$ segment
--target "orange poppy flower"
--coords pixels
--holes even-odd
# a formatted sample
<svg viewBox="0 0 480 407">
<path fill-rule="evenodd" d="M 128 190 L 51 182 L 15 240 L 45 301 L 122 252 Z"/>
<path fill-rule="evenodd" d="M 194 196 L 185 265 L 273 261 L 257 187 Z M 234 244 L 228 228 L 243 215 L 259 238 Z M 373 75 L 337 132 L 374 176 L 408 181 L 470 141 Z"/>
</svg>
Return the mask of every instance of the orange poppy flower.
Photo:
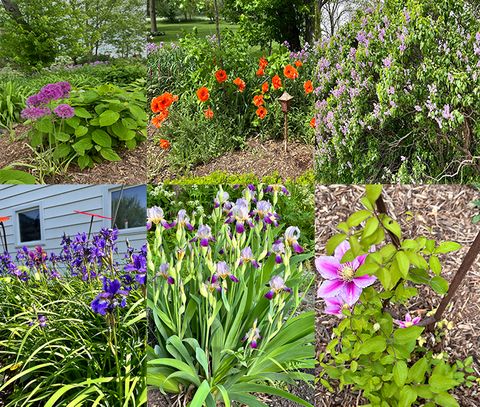
<svg viewBox="0 0 480 407">
<path fill-rule="evenodd" d="M 268 111 L 267 110 L 264 106 L 259 106 L 257 110 L 256 111 L 257 116 L 261 119 L 264 119 Z"/>
<path fill-rule="evenodd" d="M 286 65 L 284 69 L 284 73 L 285 77 L 286 77 L 293 80 L 297 78 L 298 78 L 298 71 L 294 67 L 290 65 Z"/>
<path fill-rule="evenodd" d="M 259 66 L 261 69 L 265 69 L 268 64 L 268 61 L 263 57 L 261 57 L 259 61 Z"/>
<path fill-rule="evenodd" d="M 168 140 L 164 139 L 160 139 L 159 143 L 161 148 L 165 150 L 169 149 L 170 147 L 170 142 Z"/>
<path fill-rule="evenodd" d="M 241 79 L 238 77 L 232 82 L 238 87 L 238 91 L 241 92 L 243 92 L 246 86 L 245 82 Z"/>
<path fill-rule="evenodd" d="M 152 112 L 157 113 L 161 111 L 163 111 L 169 108 L 174 101 L 178 100 L 178 96 L 174 96 L 172 93 L 166 92 L 165 93 L 151 100 L 151 108 Z"/>
<path fill-rule="evenodd" d="M 262 85 L 262 92 L 264 93 L 268 92 L 269 88 L 269 84 L 268 82 L 264 82 Z"/>
<path fill-rule="evenodd" d="M 303 62 L 299 60 L 297 60 L 296 62 L 295 60 L 295 65 L 296 67 L 300 67 L 303 66 Z"/>
<path fill-rule="evenodd" d="M 253 104 L 258 107 L 263 105 L 264 103 L 264 96 L 262 95 L 255 95 L 253 99 Z"/>
<path fill-rule="evenodd" d="M 263 76 L 265 74 L 264 69 L 260 67 L 257 71 L 256 74 L 258 76 Z"/>
<path fill-rule="evenodd" d="M 209 90 L 205 87 L 200 87 L 196 92 L 198 99 L 202 102 L 206 102 L 209 98 Z"/>
<path fill-rule="evenodd" d="M 278 89 L 282 87 L 282 82 L 280 77 L 278 76 L 280 75 L 275 75 L 272 79 L 272 87 L 273 85 L 274 89 Z"/>
<path fill-rule="evenodd" d="M 307 95 L 308 94 L 312 92 L 313 92 L 313 85 L 311 80 L 309 80 L 304 83 L 304 89 Z"/>
<path fill-rule="evenodd" d="M 159 128 L 164 121 L 168 118 L 169 112 L 168 110 L 163 110 L 156 116 L 152 118 L 152 124 L 157 128 Z"/>
<path fill-rule="evenodd" d="M 221 83 L 225 82 L 228 78 L 227 74 L 225 70 L 218 70 L 215 74 L 216 80 L 220 83 Z"/>
<path fill-rule="evenodd" d="M 313 117 L 310 122 L 310 126 L 313 128 L 317 127 L 316 126 L 316 121 L 315 117 Z"/>
<path fill-rule="evenodd" d="M 210 120 L 211 119 L 213 119 L 214 115 L 214 113 L 209 106 L 208 109 L 204 111 L 204 114 L 206 118 Z"/>
</svg>

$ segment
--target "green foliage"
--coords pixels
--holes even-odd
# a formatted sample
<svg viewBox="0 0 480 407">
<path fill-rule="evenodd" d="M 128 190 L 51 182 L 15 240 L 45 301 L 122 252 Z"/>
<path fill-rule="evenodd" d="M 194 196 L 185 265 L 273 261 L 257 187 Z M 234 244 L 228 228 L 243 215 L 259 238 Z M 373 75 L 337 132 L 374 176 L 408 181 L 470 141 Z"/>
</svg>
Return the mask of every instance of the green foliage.
<svg viewBox="0 0 480 407">
<path fill-rule="evenodd" d="M 73 93 L 68 101 L 75 111 L 75 116 L 66 120 L 55 118 L 52 114 L 33 122 L 33 127 L 30 133 L 30 144 L 35 148 L 41 146 L 51 152 L 53 160 L 62 161 L 75 159 L 80 168 L 92 167 L 95 162 L 107 161 L 119 161 L 120 157 L 116 152 L 123 148 L 134 149 L 138 143 L 146 138 L 146 113 L 144 112 L 145 98 L 141 92 L 123 89 L 113 85 L 101 85 L 97 87 L 79 90 Z"/>
<path fill-rule="evenodd" d="M 306 407 L 311 404 L 281 389 L 277 383 L 292 383 L 296 380 L 309 381 L 314 378 L 301 370 L 314 368 L 314 312 L 300 310 L 304 294 L 298 291 L 302 284 L 307 290 L 314 280 L 305 269 L 313 253 L 296 255 L 286 241 L 282 264 L 275 263 L 275 256 L 266 256 L 273 242 L 283 234 L 284 225 L 263 227 L 262 221 L 242 234 L 235 233 L 230 239 L 221 206 L 210 212 L 189 212 L 193 227 L 210 224 L 214 238 L 209 248 L 200 245 L 200 240 L 187 244 L 197 233 L 188 231 L 180 221 L 176 227 L 166 230 L 159 222 L 152 233 L 148 259 L 149 280 L 148 307 L 154 324 L 152 341 L 156 344 L 148 350 L 147 383 L 167 393 L 180 393 L 181 398 L 195 406 L 214 405 L 221 402 L 228 406 L 235 402 L 250 405 L 263 405 L 253 394 L 258 393 L 274 394 Z M 222 290 L 211 289 L 209 283 L 219 261 L 225 261 L 239 281 L 234 282 L 227 278 L 218 280 Z M 268 290 L 265 286 L 273 276 L 281 276 L 293 293 L 279 292 L 270 300 L 264 297 Z M 251 247 L 254 258 L 262 264 L 256 270 L 250 261 L 239 264 L 240 251 L 247 246 Z M 258 189 L 258 199 L 268 199 L 269 195 Z M 255 336 L 258 343 L 258 348 L 249 347 Z M 244 194 L 250 206 L 251 191 Z M 168 283 L 167 275 L 174 279 L 173 285 Z M 261 339 L 256 336 L 256 327 L 260 330 Z"/>
<path fill-rule="evenodd" d="M 283 68 L 288 64 L 293 64 L 297 57 L 290 58 L 288 51 L 282 47 L 268 58 L 268 65 L 265 70 L 265 75 L 256 75 L 262 54 L 250 47 L 247 41 L 239 34 L 227 31 L 223 33 L 221 50 L 213 40 L 189 35 L 181 40 L 181 46 L 164 46 L 149 54 L 148 60 L 149 70 L 147 86 L 150 99 L 166 92 L 179 96 L 179 100 L 170 107 L 168 119 L 162 124 L 155 139 L 163 138 L 171 141 L 171 150 L 168 158 L 173 166 L 185 169 L 209 160 L 229 150 L 242 147 L 249 136 L 259 136 L 265 139 L 283 138 L 284 117 L 278 99 L 285 89 L 294 97 L 288 117 L 289 137 L 307 143 L 313 143 L 313 131 L 309 124 L 313 116 L 314 104 L 314 94 L 306 95 L 303 85 L 305 81 L 313 79 L 313 64 L 305 59 L 303 66 L 298 69 L 300 77 L 296 80 L 285 79 Z M 252 102 L 255 95 L 260 95 L 263 82 L 269 82 L 269 90 L 264 95 L 265 106 L 268 112 L 264 119 L 260 119 L 256 114 L 257 107 Z M 202 86 L 208 87 L 210 95 L 209 100 L 204 103 L 199 102 L 196 92 Z M 215 72 L 221 68 L 227 72 L 228 80 L 220 85 L 215 78 Z M 281 78 L 283 87 L 276 90 L 272 88 L 271 79 L 277 73 Z M 238 77 L 246 83 L 245 90 L 241 93 L 233 82 Z M 208 107 L 213 111 L 213 118 L 207 119 L 204 114 Z"/>
<path fill-rule="evenodd" d="M 35 184 L 36 180 L 35 176 L 23 171 L 12 169 L 9 166 L 4 168 L 0 169 L 0 184 Z"/>
<path fill-rule="evenodd" d="M 472 358 L 450 364 L 447 352 L 437 354 L 429 346 L 424 326 L 415 324 L 405 327 L 397 327 L 394 322 L 394 315 L 403 315 L 418 294 L 420 286 L 428 286 L 436 293 L 442 295 L 447 292 L 448 282 L 442 277 L 441 256 L 459 249 L 460 245 L 454 242 L 437 243 L 433 240 L 422 237 L 411 239 L 404 238 L 399 224 L 389 216 L 378 212 L 373 208 L 381 190 L 381 185 L 366 186 L 366 194 L 362 201 L 365 209 L 354 213 L 345 221 L 336 226 L 342 232 L 331 237 L 326 246 L 327 254 L 332 253 L 339 243 L 348 239 L 350 247 L 340 262 L 350 261 L 362 254 L 367 254 L 365 261 L 356 272 L 356 278 L 365 275 L 376 276 L 381 286 L 381 291 L 373 286 L 364 288 L 359 301 L 351 307 L 343 307 L 343 319 L 333 331 L 333 338 L 326 348 L 326 352 L 320 355 L 320 364 L 322 368 L 321 383 L 328 388 L 332 389 L 326 377 L 338 381 L 340 389 L 349 386 L 358 391 L 374 406 L 411 406 L 422 399 L 427 405 L 458 406 L 458 402 L 447 392 L 463 384 L 472 385 L 472 377 L 466 377 L 471 372 Z M 388 241 L 388 233 L 399 239 L 399 247 Z M 441 332 L 437 331 L 433 341 L 437 344 L 441 339 Z"/>
<path fill-rule="evenodd" d="M 367 180 L 382 182 L 467 182 L 479 174 L 480 136 L 479 118 L 480 60 L 477 49 L 480 42 L 480 22 L 473 14 L 470 6 L 465 1 L 431 0 L 413 0 L 407 1 L 389 0 L 359 13 L 334 36 L 320 46 L 318 75 L 320 90 L 317 117 L 317 140 L 319 153 L 317 159 L 317 179 L 321 182 L 361 183 Z"/>
<path fill-rule="evenodd" d="M 7 129 L 11 129 L 13 124 L 20 121 L 20 113 L 23 108 L 25 100 L 29 93 L 29 90 L 24 86 L 23 86 L 10 81 L 4 83 L 0 83 L 0 127 L 3 127 Z"/>
</svg>

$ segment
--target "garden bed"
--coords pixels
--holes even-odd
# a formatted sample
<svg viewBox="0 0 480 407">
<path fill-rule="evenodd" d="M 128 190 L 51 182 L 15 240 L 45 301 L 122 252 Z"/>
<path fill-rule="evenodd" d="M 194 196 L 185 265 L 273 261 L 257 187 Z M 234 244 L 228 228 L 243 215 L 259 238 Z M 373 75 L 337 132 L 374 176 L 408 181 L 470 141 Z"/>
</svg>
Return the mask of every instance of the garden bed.
<svg viewBox="0 0 480 407">
<path fill-rule="evenodd" d="M 292 141 L 288 143 L 288 149 L 285 153 L 283 141 L 277 140 L 262 141 L 256 138 L 247 141 L 245 149 L 230 152 L 196 167 L 190 172 L 182 175 L 193 176 L 204 176 L 219 171 L 231 174 L 240 174 L 251 173 L 260 178 L 276 173 L 282 179 L 294 179 L 308 170 L 313 168 L 313 147 L 302 143 Z M 168 153 L 155 144 L 149 146 L 148 160 L 149 180 L 155 184 L 170 179 L 178 178 L 180 174 L 176 174 L 169 166 L 167 159 Z"/>
<path fill-rule="evenodd" d="M 409 237 L 421 235 L 438 240 L 454 240 L 463 246 L 459 252 L 445 256 L 443 276 L 450 282 L 478 232 L 479 227 L 472 224 L 472 217 L 476 214 L 470 202 L 479 195 L 472 187 L 458 186 L 436 186 L 384 186 L 384 195 L 388 212 L 399 221 L 403 231 L 408 231 Z M 477 377 L 480 373 L 480 358 L 478 328 L 480 324 L 480 263 L 476 261 L 445 312 L 445 318 L 454 323 L 454 328 L 447 331 L 441 350 L 435 348 L 435 352 L 448 351 L 453 360 L 474 356 L 473 368 Z M 360 208 L 359 201 L 365 188 L 361 186 L 318 186 L 316 192 L 317 207 L 316 212 L 316 253 L 323 253 L 326 241 L 336 230 L 336 225 L 347 218 L 354 209 Z M 347 390 L 332 394 L 319 384 L 316 395 L 317 406 L 352 406 L 362 404 L 362 396 Z M 337 319 L 323 313 L 323 305 L 318 300 L 316 326 L 318 346 L 317 353 L 322 352 L 329 341 L 332 328 L 338 323 Z M 480 405 L 480 394 L 477 385 L 470 388 L 463 386 L 456 389 L 453 393 L 462 407 L 473 407 Z M 426 291 L 418 296 L 415 308 L 426 312 L 437 306 L 440 296 Z"/>
<path fill-rule="evenodd" d="M 92 168 L 88 168 L 81 171 L 77 165 L 71 165 L 65 174 L 60 174 L 48 178 L 45 182 L 49 184 L 71 183 L 88 184 L 105 184 L 109 183 L 113 184 L 117 183 L 128 184 L 140 184 L 146 182 L 146 162 L 145 158 L 147 150 L 147 143 L 141 143 L 138 147 L 133 150 L 125 150 L 120 152 L 121 161 L 114 162 L 106 161 L 97 164 Z M 24 136 L 29 127 L 18 125 L 15 129 L 15 133 L 16 139 L 12 139 L 8 133 L 0 134 L 0 151 L 2 151 L 0 158 L 0 168 L 15 163 L 19 163 L 34 164 L 34 160 L 30 149 Z M 18 165 L 17 169 L 25 169 Z"/>
</svg>

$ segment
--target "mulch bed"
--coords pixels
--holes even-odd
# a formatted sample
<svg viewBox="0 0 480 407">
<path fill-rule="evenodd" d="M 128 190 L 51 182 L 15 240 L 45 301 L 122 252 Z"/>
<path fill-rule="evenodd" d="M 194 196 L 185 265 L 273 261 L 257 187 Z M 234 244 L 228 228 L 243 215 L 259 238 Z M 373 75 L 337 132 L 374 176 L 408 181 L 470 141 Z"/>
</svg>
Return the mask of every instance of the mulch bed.
<svg viewBox="0 0 480 407">
<path fill-rule="evenodd" d="M 48 184 L 75 183 L 82 184 L 146 184 L 147 164 L 146 160 L 147 144 L 145 141 L 135 149 L 130 151 L 126 150 L 118 153 L 123 160 L 116 162 L 105 161 L 96 165 L 90 169 L 81 170 L 78 166 L 72 164 L 65 174 L 60 174 L 49 178 L 44 181 Z M 15 168 L 22 170 L 28 170 L 20 164 L 34 164 L 32 150 L 28 147 L 25 135 L 29 128 L 19 124 L 15 129 L 16 136 L 13 140 L 8 134 L 0 134 L 0 168 L 16 163 Z"/>
<path fill-rule="evenodd" d="M 464 246 L 461 250 L 449 255 L 444 255 L 442 276 L 451 281 L 475 237 L 480 230 L 480 225 L 472 224 L 471 219 L 476 213 L 471 203 L 474 198 L 479 198 L 480 192 L 471 187 L 455 185 L 450 186 L 433 185 L 431 186 L 384 186 L 384 197 L 390 215 L 400 222 L 405 237 L 416 237 L 420 235 L 440 241 L 449 240 L 456 241 Z M 480 338 L 478 331 L 480 324 L 480 260 L 478 257 L 443 316 L 454 323 L 454 328 L 447 333 L 441 349 L 451 354 L 452 360 L 473 356 L 475 376 L 480 376 Z M 354 211 L 361 208 L 359 201 L 364 191 L 362 186 L 316 186 L 316 250 L 318 254 L 324 254 L 325 243 L 331 235 L 337 232 L 336 225 L 347 218 Z M 317 388 L 316 403 L 317 407 L 332 406 L 354 406 L 366 404 L 359 394 L 346 390 L 332 394 L 319 384 Z M 321 352 L 328 342 L 332 327 L 338 323 L 338 319 L 322 313 L 323 306 L 321 301 L 317 301 L 317 352 Z M 480 391 L 477 385 L 469 388 L 460 387 L 455 390 L 454 394 L 462 407 L 475 407 L 480 405 Z M 413 308 L 428 311 L 437 306 L 440 300 L 439 295 L 427 288 L 419 296 Z"/>
<path fill-rule="evenodd" d="M 284 143 L 280 140 L 272 140 L 262 141 L 257 138 L 247 140 L 245 149 L 229 152 L 204 164 L 199 165 L 189 172 L 180 174 L 169 167 L 167 153 L 154 143 L 149 148 L 148 160 L 149 176 L 149 182 L 156 184 L 183 176 L 195 177 L 208 175 L 216 171 L 221 171 L 230 174 L 243 174 L 248 173 L 253 174 L 259 178 L 277 173 L 283 179 L 289 178 L 294 179 L 308 170 L 313 168 L 313 157 L 314 147 L 301 143 L 292 141 L 288 143 L 287 153 L 284 149 Z"/>
</svg>

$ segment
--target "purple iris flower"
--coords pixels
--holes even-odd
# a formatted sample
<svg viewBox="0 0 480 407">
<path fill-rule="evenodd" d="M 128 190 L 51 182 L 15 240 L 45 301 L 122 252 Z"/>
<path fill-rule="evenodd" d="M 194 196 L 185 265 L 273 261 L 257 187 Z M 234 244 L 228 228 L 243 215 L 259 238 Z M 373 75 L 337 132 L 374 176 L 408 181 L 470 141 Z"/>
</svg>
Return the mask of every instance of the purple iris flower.
<svg viewBox="0 0 480 407">
<path fill-rule="evenodd" d="M 203 284 L 205 289 L 209 291 L 211 293 L 216 292 L 214 291 L 220 292 L 222 291 L 222 287 L 219 280 L 217 275 L 214 274 L 207 282 Z"/>
<path fill-rule="evenodd" d="M 278 193 L 280 192 L 287 196 L 290 194 L 288 190 L 284 185 L 278 184 L 271 184 L 273 185 L 268 185 L 264 190 L 265 193 Z"/>
<path fill-rule="evenodd" d="M 207 247 L 209 246 L 209 242 L 214 241 L 214 239 L 211 232 L 211 228 L 207 225 L 200 225 L 198 228 L 196 236 L 192 239 L 191 238 L 190 242 L 195 242 L 200 239 L 200 245 L 203 247 Z"/>
<path fill-rule="evenodd" d="M 279 240 L 278 240 L 274 242 L 272 246 L 272 251 L 275 255 L 275 261 L 277 264 L 281 264 L 283 261 L 282 255 L 285 253 L 285 246 L 283 242 Z"/>
<path fill-rule="evenodd" d="M 259 264 L 253 256 L 252 248 L 251 250 L 250 246 L 246 247 L 241 251 L 239 265 L 251 263 L 254 268 L 258 269 L 260 266 Z"/>
<path fill-rule="evenodd" d="M 47 325 L 47 317 L 41 314 L 40 313 L 37 317 L 37 321 L 39 326 L 43 328 L 44 327 Z M 32 321 L 27 325 L 32 326 L 34 325 L 34 322 Z"/>
<path fill-rule="evenodd" d="M 103 291 L 97 295 L 97 296 L 91 303 L 91 307 L 94 312 L 105 316 L 107 312 L 112 313 L 117 306 L 122 308 L 126 306 L 126 298 L 128 294 L 128 291 L 121 289 L 121 284 L 119 280 L 115 279 L 111 280 L 105 277 L 103 279 Z"/>
<path fill-rule="evenodd" d="M 194 227 L 190 224 L 190 218 L 189 218 L 185 209 L 180 209 L 177 215 L 177 219 L 174 222 L 172 226 L 178 225 L 183 228 L 185 228 L 190 231 L 193 231 Z"/>
<path fill-rule="evenodd" d="M 147 270 L 146 261 L 146 257 L 142 251 L 138 254 L 132 254 L 132 262 L 124 266 L 124 270 L 131 273 L 132 272 L 136 273 L 135 278 L 138 284 L 142 285 L 146 285 L 146 276 Z"/>
<path fill-rule="evenodd" d="M 279 217 L 273 210 L 271 203 L 267 201 L 262 200 L 257 203 L 256 208 L 253 212 L 256 220 L 262 220 L 266 224 L 273 224 L 274 226 L 278 226 L 277 220 Z"/>
<path fill-rule="evenodd" d="M 292 247 L 295 252 L 298 253 L 303 253 L 304 249 L 302 247 L 298 242 L 299 236 L 300 236 L 300 232 L 299 228 L 294 226 L 291 226 L 286 229 L 285 234 L 285 242 Z"/>
<path fill-rule="evenodd" d="M 223 191 L 218 191 L 214 200 L 214 207 L 217 208 L 224 204 L 224 203 L 228 201 L 229 197 L 229 195 L 227 192 Z"/>
<path fill-rule="evenodd" d="M 259 328 L 257 326 L 257 320 L 255 320 L 253 327 L 249 330 L 241 340 L 242 342 L 246 342 L 252 349 L 256 349 L 258 346 L 258 341 L 263 338 L 261 337 Z"/>
<path fill-rule="evenodd" d="M 371 285 L 376 281 L 376 277 L 367 275 L 356 277 L 355 275 L 357 270 L 365 261 L 366 255 L 359 256 L 350 262 L 340 263 L 344 255 L 350 248 L 349 242 L 344 241 L 337 247 L 333 256 L 320 256 L 315 260 L 316 268 L 324 279 L 317 292 L 317 296 L 323 298 L 329 298 L 338 296 L 342 296 L 348 305 L 353 305 L 358 301 L 363 289 Z"/>
<path fill-rule="evenodd" d="M 162 263 L 159 268 L 159 273 L 158 271 L 157 275 L 162 277 L 166 279 L 168 284 L 172 285 L 175 281 L 174 278 L 169 275 L 169 271 L 170 267 L 169 263 Z"/>
<path fill-rule="evenodd" d="M 239 282 L 238 278 L 236 277 L 232 274 L 228 265 L 225 261 L 221 261 L 217 263 L 216 270 L 216 275 L 217 275 L 224 280 L 227 278 L 236 283 Z"/>
<path fill-rule="evenodd" d="M 252 228 L 254 227 L 253 223 L 250 218 L 250 215 L 247 200 L 243 199 L 244 198 L 239 198 L 236 202 L 232 209 L 229 217 L 227 218 L 226 223 L 231 223 L 235 221 L 235 229 L 238 234 L 242 234 L 245 230 L 245 224 L 247 224 Z"/>
<path fill-rule="evenodd" d="M 147 230 L 151 230 L 152 224 L 158 225 L 159 224 L 165 228 L 165 229 L 169 229 L 173 226 L 164 219 L 164 213 L 163 209 L 157 206 L 153 206 L 155 207 L 149 208 L 147 210 Z"/>
<path fill-rule="evenodd" d="M 283 278 L 277 275 L 277 276 L 272 277 L 269 283 L 270 289 L 265 295 L 265 297 L 269 300 L 273 299 L 276 294 L 278 294 L 283 291 L 286 292 L 290 293 L 292 292 L 291 288 L 287 287 L 284 282 Z"/>
</svg>

